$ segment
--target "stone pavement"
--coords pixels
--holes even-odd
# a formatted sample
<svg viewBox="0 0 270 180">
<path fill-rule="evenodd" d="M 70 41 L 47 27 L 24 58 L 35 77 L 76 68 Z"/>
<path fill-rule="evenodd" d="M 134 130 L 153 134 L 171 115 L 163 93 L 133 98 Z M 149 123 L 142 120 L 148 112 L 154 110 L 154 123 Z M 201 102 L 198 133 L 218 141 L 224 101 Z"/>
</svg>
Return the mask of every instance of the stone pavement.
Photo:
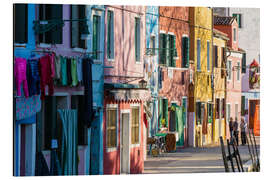
<svg viewBox="0 0 270 180">
<path fill-rule="evenodd" d="M 158 157 L 148 157 L 144 164 L 144 174 L 171 173 L 200 173 L 221 172 L 225 172 L 220 145 L 215 147 L 211 147 L 197 148 L 190 147 L 182 149 L 177 150 L 177 152 L 171 153 L 164 153 Z M 239 145 L 239 151 L 243 164 L 247 162 L 250 158 L 249 150 L 247 145 L 243 146 Z M 257 136 L 256 141 L 259 153 L 259 140 Z M 226 150 L 227 153 L 227 146 L 225 146 Z M 236 162 L 235 165 L 236 168 Z"/>
</svg>

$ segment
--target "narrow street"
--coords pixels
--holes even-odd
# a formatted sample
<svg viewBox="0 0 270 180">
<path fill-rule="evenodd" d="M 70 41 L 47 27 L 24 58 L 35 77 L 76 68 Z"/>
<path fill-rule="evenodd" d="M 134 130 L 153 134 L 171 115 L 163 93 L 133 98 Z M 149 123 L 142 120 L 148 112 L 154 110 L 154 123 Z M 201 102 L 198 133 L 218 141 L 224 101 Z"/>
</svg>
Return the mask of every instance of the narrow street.
<svg viewBox="0 0 270 180">
<path fill-rule="evenodd" d="M 221 149 L 219 146 L 215 147 L 195 148 L 190 147 L 182 149 L 178 149 L 176 153 L 165 153 L 157 157 L 148 157 L 144 164 L 144 174 L 169 173 L 200 173 L 221 172 L 225 172 L 222 158 Z M 239 145 L 239 151 L 243 164 L 247 162 L 250 158 L 249 150 L 247 145 L 243 146 Z M 259 138 L 256 138 L 256 141 L 258 149 L 259 154 Z M 227 147 L 225 147 L 226 151 L 227 153 Z M 236 168 L 236 163 L 235 166 Z"/>
</svg>

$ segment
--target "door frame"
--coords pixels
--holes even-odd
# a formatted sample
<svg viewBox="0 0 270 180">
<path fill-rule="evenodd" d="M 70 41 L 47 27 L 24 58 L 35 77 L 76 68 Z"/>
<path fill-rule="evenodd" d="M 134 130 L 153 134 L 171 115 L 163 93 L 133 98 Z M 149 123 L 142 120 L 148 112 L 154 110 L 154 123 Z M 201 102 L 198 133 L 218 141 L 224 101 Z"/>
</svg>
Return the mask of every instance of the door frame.
<svg viewBox="0 0 270 180">
<path fill-rule="evenodd" d="M 122 174 L 121 169 L 122 171 L 122 165 L 121 167 L 122 161 L 122 146 L 121 148 L 122 140 L 122 131 L 123 133 L 122 129 L 123 131 L 122 123 L 123 119 L 122 118 L 122 114 L 127 113 L 129 114 L 129 150 L 128 159 L 129 157 L 128 164 L 128 172 L 130 175 L 130 157 L 131 141 L 131 131 L 130 133 L 131 129 L 131 110 L 129 109 L 122 109 L 124 110 L 120 110 L 120 134 L 119 132 L 120 136 L 120 141 L 119 139 L 120 145 L 119 143 L 120 149 L 119 147 L 120 155 L 120 174 Z"/>
</svg>

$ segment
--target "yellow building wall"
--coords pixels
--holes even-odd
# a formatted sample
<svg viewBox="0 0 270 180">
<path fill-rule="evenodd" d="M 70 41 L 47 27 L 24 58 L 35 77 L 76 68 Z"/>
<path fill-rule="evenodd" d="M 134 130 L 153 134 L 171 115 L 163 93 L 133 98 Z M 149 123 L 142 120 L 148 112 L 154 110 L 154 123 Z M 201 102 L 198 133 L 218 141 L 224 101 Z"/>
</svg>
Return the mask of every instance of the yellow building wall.
<svg viewBox="0 0 270 180">
<path fill-rule="evenodd" d="M 212 69 L 212 9 L 205 7 L 190 7 L 189 13 L 190 29 L 190 59 L 194 64 L 194 107 L 195 113 L 196 111 L 196 101 L 198 101 L 206 103 L 213 100 L 212 99 L 211 77 Z M 202 125 L 195 125 L 195 142 L 196 146 L 203 146 L 203 138 L 205 144 L 210 144 L 212 141 L 212 125 L 210 124 L 207 125 L 207 135 L 202 135 Z M 200 39 L 201 43 L 201 70 L 197 72 L 197 39 Z M 207 71 L 207 41 L 209 41 L 209 55 L 210 69 L 211 70 Z"/>
<path fill-rule="evenodd" d="M 226 45 L 226 41 L 223 39 L 219 37 L 213 37 L 213 45 L 216 45 L 218 49 L 218 68 L 215 68 L 214 66 L 214 103 L 216 98 L 225 98 L 225 77 L 222 78 L 221 74 L 222 56 L 222 47 L 225 47 Z M 225 119 L 221 118 L 223 119 L 216 120 L 215 118 L 216 116 L 215 111 L 216 113 L 216 106 L 214 106 L 213 121 L 214 126 L 213 129 L 213 138 L 215 143 L 219 143 L 219 135 L 221 135 L 225 141 L 226 136 L 225 135 Z M 220 131 L 222 132 L 219 132 L 219 123 L 221 123 L 221 127 Z"/>
</svg>

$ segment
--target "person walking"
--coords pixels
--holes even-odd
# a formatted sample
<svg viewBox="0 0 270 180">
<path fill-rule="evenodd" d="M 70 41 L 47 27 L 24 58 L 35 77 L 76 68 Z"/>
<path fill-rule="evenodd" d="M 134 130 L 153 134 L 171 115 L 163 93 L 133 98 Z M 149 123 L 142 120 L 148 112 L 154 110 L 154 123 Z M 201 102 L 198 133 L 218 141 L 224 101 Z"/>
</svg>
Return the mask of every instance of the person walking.
<svg viewBox="0 0 270 180">
<path fill-rule="evenodd" d="M 231 140 L 233 136 L 233 119 L 234 118 L 230 117 L 229 125 L 230 135 Z"/>
<path fill-rule="evenodd" d="M 241 133 L 241 139 L 242 145 L 245 145 L 246 143 L 246 128 L 247 126 L 245 122 L 243 117 L 242 116 L 240 125 Z"/>
<path fill-rule="evenodd" d="M 239 145 L 238 134 L 239 134 L 238 127 L 238 122 L 236 117 L 233 125 L 233 134 L 235 138 L 237 146 Z"/>
</svg>

